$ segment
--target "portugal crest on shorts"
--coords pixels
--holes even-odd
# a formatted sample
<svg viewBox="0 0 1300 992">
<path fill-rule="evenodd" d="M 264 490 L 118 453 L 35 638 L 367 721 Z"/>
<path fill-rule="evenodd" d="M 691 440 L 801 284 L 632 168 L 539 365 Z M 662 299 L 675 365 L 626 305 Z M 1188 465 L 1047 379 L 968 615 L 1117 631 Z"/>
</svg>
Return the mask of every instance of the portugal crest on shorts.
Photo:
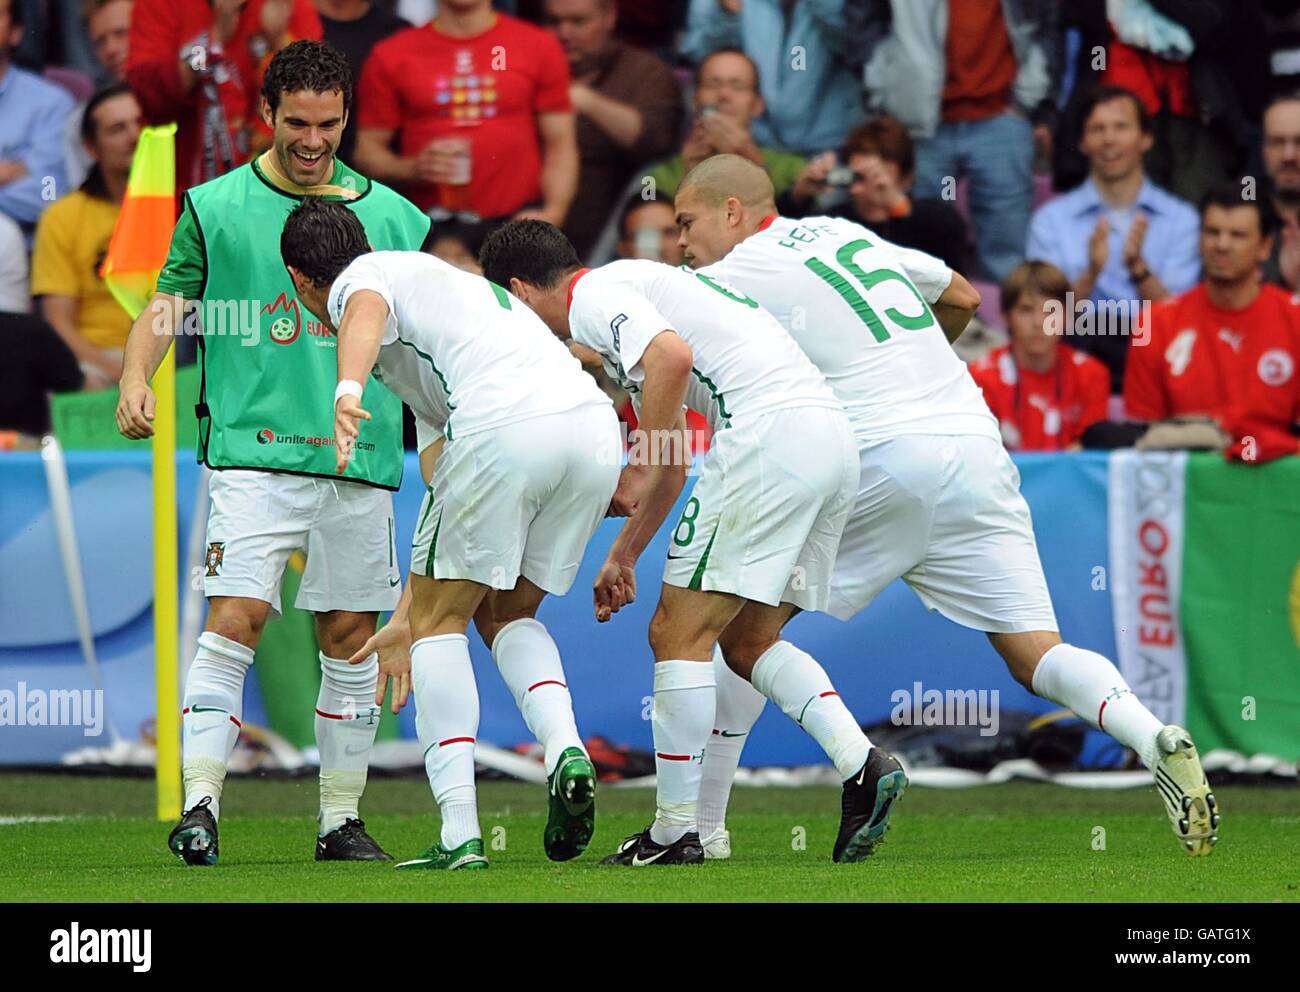
<svg viewBox="0 0 1300 992">
<path fill-rule="evenodd" d="M 210 542 L 207 551 L 205 558 L 206 572 L 206 577 L 215 577 L 219 574 L 219 570 L 223 561 L 224 555 L 224 542 Z"/>
</svg>

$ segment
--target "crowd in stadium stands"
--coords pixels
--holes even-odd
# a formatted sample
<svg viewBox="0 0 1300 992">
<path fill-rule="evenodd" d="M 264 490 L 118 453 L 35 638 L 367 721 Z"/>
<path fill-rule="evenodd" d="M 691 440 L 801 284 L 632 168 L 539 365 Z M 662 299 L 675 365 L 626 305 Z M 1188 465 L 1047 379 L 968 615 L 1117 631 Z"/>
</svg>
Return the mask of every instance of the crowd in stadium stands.
<svg viewBox="0 0 1300 992">
<path fill-rule="evenodd" d="M 661 0 L 7 0 L 0 0 L 0 331 L 6 356 L 0 430 L 36 434 L 48 427 L 45 392 L 113 385 L 130 323 L 98 277 L 142 125 L 176 121 L 177 192 L 245 163 L 270 141 L 258 100 L 261 73 L 276 50 L 298 37 L 324 38 L 348 56 L 356 88 L 339 158 L 396 188 L 436 219 L 429 251 L 471 271 L 484 236 L 511 217 L 532 216 L 561 225 L 589 264 L 630 256 L 683 264 L 671 199 L 686 171 L 715 153 L 737 153 L 765 167 L 784 215 L 849 217 L 894 243 L 935 254 L 973 279 L 983 298 L 979 316 L 958 344 L 1013 449 L 1054 450 L 1133 443 L 1143 422 L 1160 422 L 1169 446 L 1206 444 L 1248 461 L 1296 452 L 1300 399 L 1300 14 L 1292 0 Z"/>
</svg>

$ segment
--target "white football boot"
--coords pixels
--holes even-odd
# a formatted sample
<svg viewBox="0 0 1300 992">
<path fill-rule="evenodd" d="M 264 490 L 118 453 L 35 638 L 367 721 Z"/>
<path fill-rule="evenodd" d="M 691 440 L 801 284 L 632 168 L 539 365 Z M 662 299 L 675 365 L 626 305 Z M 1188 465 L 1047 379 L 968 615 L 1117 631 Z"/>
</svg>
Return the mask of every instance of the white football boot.
<svg viewBox="0 0 1300 992">
<path fill-rule="evenodd" d="M 730 832 L 724 828 L 718 828 L 702 841 L 705 860 L 725 860 L 731 857 Z"/>
<path fill-rule="evenodd" d="M 1178 725 L 1166 725 L 1157 734 L 1158 758 L 1154 773 L 1156 787 L 1164 802 L 1171 826 L 1181 845 L 1190 856 L 1203 856 L 1210 853 L 1217 841 L 1220 818 L 1215 798 L 1211 792 L 1195 746 L 1188 732 Z"/>
</svg>

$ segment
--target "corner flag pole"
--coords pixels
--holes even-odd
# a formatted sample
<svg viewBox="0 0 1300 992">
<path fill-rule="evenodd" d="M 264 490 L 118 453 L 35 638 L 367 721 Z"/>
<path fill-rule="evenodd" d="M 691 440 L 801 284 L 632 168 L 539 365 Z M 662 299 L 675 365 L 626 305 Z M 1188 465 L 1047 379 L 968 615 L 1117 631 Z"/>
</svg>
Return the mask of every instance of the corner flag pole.
<svg viewBox="0 0 1300 992">
<path fill-rule="evenodd" d="M 156 693 L 157 697 L 156 726 L 157 755 L 156 766 L 157 815 L 160 821 L 175 821 L 182 813 L 178 655 L 178 550 L 176 516 L 176 433 L 174 349 L 169 349 L 151 382 L 156 401 L 152 450 L 154 549 L 154 624 Z"/>
<path fill-rule="evenodd" d="M 176 451 L 175 366 L 171 348 L 153 378 L 152 385 L 156 401 L 152 455 L 154 544 L 154 619 L 157 710 L 156 721 L 156 789 L 158 818 L 163 821 L 177 819 L 182 811 L 178 658 L 178 581 L 175 464 Z M 171 232 L 175 223 L 175 123 L 143 128 L 135 150 L 126 191 L 100 274 L 109 290 L 134 321 L 148 306 L 168 253 Z"/>
</svg>

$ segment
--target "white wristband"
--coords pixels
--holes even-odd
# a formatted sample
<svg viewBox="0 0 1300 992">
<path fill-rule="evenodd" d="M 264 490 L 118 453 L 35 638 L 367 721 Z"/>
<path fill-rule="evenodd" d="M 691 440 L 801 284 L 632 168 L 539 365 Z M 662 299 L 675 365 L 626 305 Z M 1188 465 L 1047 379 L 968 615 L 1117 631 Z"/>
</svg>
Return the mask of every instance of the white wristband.
<svg viewBox="0 0 1300 992">
<path fill-rule="evenodd" d="M 334 398 L 335 405 L 344 395 L 349 395 L 361 399 L 364 391 L 362 384 L 354 380 L 342 380 L 338 382 Z"/>
</svg>

